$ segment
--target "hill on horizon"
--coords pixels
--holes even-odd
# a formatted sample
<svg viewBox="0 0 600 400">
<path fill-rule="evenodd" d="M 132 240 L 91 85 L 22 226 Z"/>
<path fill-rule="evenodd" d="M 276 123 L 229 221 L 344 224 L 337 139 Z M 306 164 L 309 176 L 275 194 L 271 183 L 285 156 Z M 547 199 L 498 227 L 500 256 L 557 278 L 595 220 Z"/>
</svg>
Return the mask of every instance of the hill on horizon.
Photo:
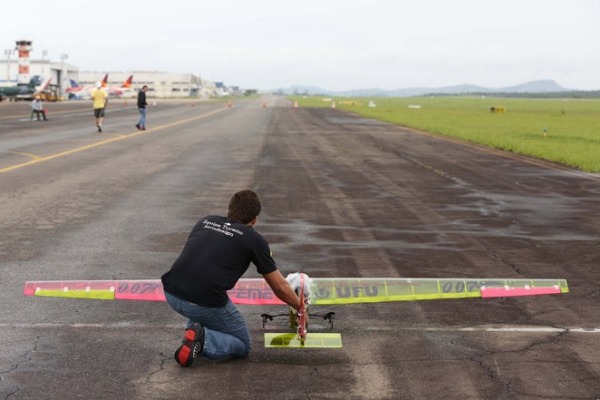
<svg viewBox="0 0 600 400">
<path fill-rule="evenodd" d="M 496 93 L 500 94 L 515 93 L 521 94 L 530 93 L 552 93 L 569 92 L 573 90 L 564 88 L 553 80 L 537 80 L 514 86 L 495 88 L 487 88 L 470 84 L 465 84 L 441 87 L 415 87 L 390 90 L 377 88 L 349 90 L 345 91 L 333 91 L 313 86 L 292 86 L 287 88 L 283 88 L 272 91 L 288 95 L 321 95 L 347 97 L 410 97 L 428 95 L 445 95 L 468 94 L 480 93 L 491 94 Z"/>
</svg>

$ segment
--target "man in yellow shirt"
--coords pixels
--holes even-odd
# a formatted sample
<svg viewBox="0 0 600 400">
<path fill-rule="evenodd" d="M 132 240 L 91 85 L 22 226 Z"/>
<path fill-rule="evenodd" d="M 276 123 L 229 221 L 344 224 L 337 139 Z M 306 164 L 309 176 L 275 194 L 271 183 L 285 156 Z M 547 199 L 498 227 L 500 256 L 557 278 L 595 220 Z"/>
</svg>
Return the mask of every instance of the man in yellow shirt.
<svg viewBox="0 0 600 400">
<path fill-rule="evenodd" d="M 94 114 L 96 118 L 96 125 L 98 129 L 98 132 L 102 132 L 102 123 L 104 118 L 106 105 L 107 105 L 107 93 L 103 90 L 100 82 L 96 82 L 96 87 L 91 93 L 91 97 L 93 104 Z"/>
</svg>

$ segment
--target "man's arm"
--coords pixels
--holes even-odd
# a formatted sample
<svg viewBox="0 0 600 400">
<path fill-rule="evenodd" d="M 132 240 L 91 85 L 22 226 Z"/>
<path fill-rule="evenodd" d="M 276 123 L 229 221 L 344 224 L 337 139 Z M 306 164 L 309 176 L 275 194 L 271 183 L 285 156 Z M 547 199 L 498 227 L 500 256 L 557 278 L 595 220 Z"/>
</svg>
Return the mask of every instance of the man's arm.
<svg viewBox="0 0 600 400">
<path fill-rule="evenodd" d="M 300 300 L 288 282 L 278 270 L 273 271 L 273 272 L 263 275 L 264 278 L 273 291 L 276 296 L 281 300 L 296 310 L 300 309 Z"/>
</svg>

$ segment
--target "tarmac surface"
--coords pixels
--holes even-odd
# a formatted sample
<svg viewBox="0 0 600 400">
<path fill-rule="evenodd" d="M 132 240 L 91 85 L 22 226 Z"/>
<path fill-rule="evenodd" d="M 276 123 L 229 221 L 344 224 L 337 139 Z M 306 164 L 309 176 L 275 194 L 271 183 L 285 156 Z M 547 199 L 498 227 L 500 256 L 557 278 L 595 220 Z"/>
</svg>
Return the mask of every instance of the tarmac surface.
<svg viewBox="0 0 600 400">
<path fill-rule="evenodd" d="M 135 129 L 138 116 L 134 100 L 111 100 L 102 133 L 96 132 L 90 102 L 47 104 L 49 122 L 29 121 L 29 103 L 0 103 L 0 304 L 0 399 L 263 399 L 600 399 L 600 177 L 541 161 L 362 118 L 336 109 L 297 109 L 284 99 L 275 97 L 226 103 L 159 101 L 148 109 L 148 131 Z M 239 306 L 250 327 L 254 349 L 245 360 L 197 361 L 190 369 L 181 368 L 172 357 L 182 338 L 184 321 L 164 303 L 97 301 L 24 297 L 22 288 L 26 280 L 115 279 L 156 279 L 172 265 L 196 219 L 211 213 L 224 214 L 232 192 L 250 187 L 260 194 L 264 205 L 256 229 L 265 236 L 283 273 L 302 271 L 313 277 L 567 278 L 570 294 L 516 298 L 431 301 L 339 306 L 312 311 L 336 311 L 333 330 L 323 321 L 311 319 L 310 331 L 342 333 L 343 349 L 264 349 L 264 332 L 286 332 L 286 321 L 277 319 L 263 328 L 260 313 L 281 311 L 276 307 Z M 252 265 L 245 277 L 259 277 Z"/>
</svg>

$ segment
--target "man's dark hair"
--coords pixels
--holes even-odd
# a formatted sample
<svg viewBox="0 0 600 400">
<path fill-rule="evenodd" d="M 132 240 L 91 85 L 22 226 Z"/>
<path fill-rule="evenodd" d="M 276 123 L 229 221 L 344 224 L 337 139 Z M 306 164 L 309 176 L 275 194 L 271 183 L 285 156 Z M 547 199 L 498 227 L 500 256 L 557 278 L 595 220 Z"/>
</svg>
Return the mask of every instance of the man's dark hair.
<svg viewBox="0 0 600 400">
<path fill-rule="evenodd" d="M 228 217 L 242 223 L 247 224 L 260 214 L 261 208 L 261 203 L 257 194 L 251 190 L 242 190 L 234 194 L 230 200 L 228 207 Z"/>
</svg>

